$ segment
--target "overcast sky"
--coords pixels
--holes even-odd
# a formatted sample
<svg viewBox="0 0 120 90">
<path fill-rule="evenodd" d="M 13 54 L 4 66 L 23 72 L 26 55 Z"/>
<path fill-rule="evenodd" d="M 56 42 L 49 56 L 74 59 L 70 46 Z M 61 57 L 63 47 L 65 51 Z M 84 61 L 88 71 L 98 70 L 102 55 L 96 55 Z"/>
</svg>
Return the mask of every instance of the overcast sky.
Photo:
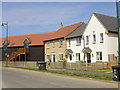
<svg viewBox="0 0 120 90">
<path fill-rule="evenodd" d="M 80 22 L 84 22 L 87 23 L 92 13 L 94 12 L 98 13 L 112 16 L 116 16 L 115 2 L 78 2 L 41 2 L 3 2 L 2 7 L 2 12 L 3 22 L 8 22 L 9 24 L 9 35 L 16 35 L 27 34 L 38 33 L 55 31 L 60 28 L 59 27 L 60 23 L 62 22 L 64 26 Z M 3 33 L 4 34 L 5 34 L 5 29 Z M 6 35 L 2 35 L 4 36 Z"/>
</svg>

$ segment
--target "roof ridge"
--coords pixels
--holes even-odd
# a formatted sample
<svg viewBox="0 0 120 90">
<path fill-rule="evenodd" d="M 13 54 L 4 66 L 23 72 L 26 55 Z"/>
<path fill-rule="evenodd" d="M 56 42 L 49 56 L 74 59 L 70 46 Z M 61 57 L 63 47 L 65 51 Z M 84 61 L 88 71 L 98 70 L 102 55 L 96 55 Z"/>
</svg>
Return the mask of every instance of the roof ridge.
<svg viewBox="0 0 120 90">
<path fill-rule="evenodd" d="M 9 36 L 7 37 L 16 37 L 23 36 L 32 35 L 39 34 L 43 34 L 54 33 L 52 32 L 43 32 L 45 33 L 40 33 L 28 34 L 17 35 Z M 6 37 L 2 37 L 0 38 L 4 38 Z"/>
<path fill-rule="evenodd" d="M 98 14 L 99 15 L 110 17 L 115 18 L 117 17 L 106 15 L 98 13 L 92 13 L 96 15 Z"/>
<path fill-rule="evenodd" d="M 80 22 L 78 23 L 72 24 L 62 27 L 63 28 L 70 26 L 72 26 L 76 24 L 83 23 L 85 22 Z M 60 27 L 60 29 L 61 29 L 61 28 Z M 58 28 L 58 30 L 59 30 L 59 29 Z"/>
</svg>

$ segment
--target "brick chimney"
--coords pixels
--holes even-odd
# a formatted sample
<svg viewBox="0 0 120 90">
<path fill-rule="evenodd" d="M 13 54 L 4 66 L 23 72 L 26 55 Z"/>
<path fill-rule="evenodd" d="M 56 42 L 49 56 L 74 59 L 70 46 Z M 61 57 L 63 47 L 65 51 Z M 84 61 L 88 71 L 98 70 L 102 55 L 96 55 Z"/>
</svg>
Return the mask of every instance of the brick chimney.
<svg viewBox="0 0 120 90">
<path fill-rule="evenodd" d="M 60 24 L 60 28 L 64 27 L 63 26 L 62 21 Z"/>
</svg>

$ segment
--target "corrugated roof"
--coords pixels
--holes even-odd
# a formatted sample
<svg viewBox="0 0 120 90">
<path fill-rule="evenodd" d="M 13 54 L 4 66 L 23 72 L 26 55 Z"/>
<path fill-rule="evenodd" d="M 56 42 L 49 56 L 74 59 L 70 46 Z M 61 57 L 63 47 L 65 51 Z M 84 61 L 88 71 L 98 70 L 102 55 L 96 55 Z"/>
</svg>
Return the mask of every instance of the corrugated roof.
<svg viewBox="0 0 120 90">
<path fill-rule="evenodd" d="M 105 15 L 96 13 L 93 14 L 98 18 L 98 19 L 105 27 L 109 32 L 117 32 L 115 33 L 119 32 L 117 30 L 117 18 L 115 17 Z"/>
<path fill-rule="evenodd" d="M 84 24 L 81 25 L 72 32 L 66 37 L 67 39 L 70 38 L 81 36 L 84 32 L 86 27 L 86 24 L 82 23 Z"/>
</svg>

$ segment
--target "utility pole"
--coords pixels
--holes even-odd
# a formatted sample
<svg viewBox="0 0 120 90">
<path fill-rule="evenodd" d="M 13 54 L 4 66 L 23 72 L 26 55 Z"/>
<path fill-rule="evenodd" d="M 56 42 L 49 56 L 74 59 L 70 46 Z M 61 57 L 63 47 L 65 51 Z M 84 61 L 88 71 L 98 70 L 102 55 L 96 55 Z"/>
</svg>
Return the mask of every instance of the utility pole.
<svg viewBox="0 0 120 90">
<path fill-rule="evenodd" d="M 117 24 L 118 36 L 118 64 L 120 64 L 120 22 L 119 13 L 120 15 L 119 9 L 119 5 L 120 7 L 118 0 L 116 0 L 116 7 L 117 19 Z"/>
</svg>

